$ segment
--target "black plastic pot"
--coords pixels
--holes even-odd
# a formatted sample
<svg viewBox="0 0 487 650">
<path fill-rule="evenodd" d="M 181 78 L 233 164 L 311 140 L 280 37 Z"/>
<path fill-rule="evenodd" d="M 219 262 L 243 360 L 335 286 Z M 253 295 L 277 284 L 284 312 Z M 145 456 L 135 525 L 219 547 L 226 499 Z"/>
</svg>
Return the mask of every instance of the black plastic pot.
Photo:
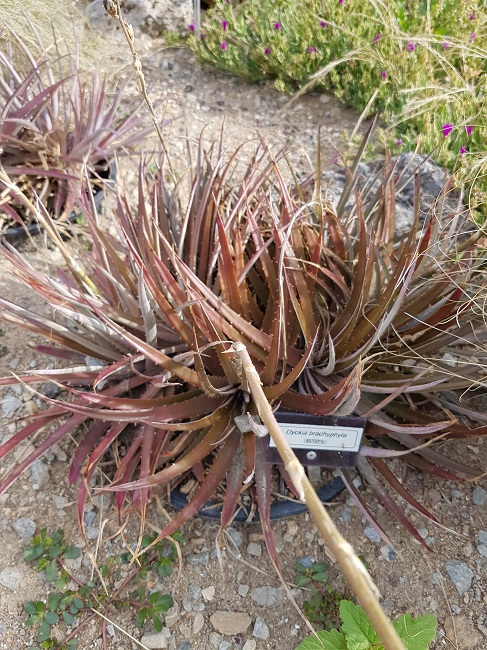
<svg viewBox="0 0 487 650">
<path fill-rule="evenodd" d="M 21 240 L 27 237 L 26 229 L 31 236 L 39 235 L 38 234 L 43 231 L 43 226 L 37 222 L 31 224 L 26 228 L 19 226 L 8 228 L 1 236 L 5 238 L 10 243 Z M 107 168 L 106 171 L 99 172 L 98 175 L 101 179 L 108 181 L 116 181 L 116 165 L 113 161 Z M 96 207 L 99 208 L 105 196 L 105 190 L 103 186 L 96 186 L 96 188 L 93 196 Z M 66 221 L 72 224 L 76 222 L 82 215 L 78 212 L 73 211 Z"/>
<path fill-rule="evenodd" d="M 275 520 L 295 516 L 306 512 L 307 506 L 299 502 L 295 502 L 288 500 L 276 501 L 271 504 L 270 515 L 271 520 Z M 317 493 L 322 502 L 326 503 L 332 500 L 345 489 L 345 485 L 340 477 L 336 477 L 317 490 Z M 215 520 L 221 519 L 222 507 L 214 505 L 212 501 L 208 501 L 203 508 L 199 510 L 197 514 L 202 517 Z M 170 496 L 172 505 L 175 509 L 180 510 L 188 503 L 186 496 L 176 489 Z M 232 521 L 242 523 L 247 522 L 248 518 L 246 513 L 240 510 Z M 256 511 L 253 518 L 249 523 L 253 523 L 259 521 L 259 513 Z"/>
</svg>

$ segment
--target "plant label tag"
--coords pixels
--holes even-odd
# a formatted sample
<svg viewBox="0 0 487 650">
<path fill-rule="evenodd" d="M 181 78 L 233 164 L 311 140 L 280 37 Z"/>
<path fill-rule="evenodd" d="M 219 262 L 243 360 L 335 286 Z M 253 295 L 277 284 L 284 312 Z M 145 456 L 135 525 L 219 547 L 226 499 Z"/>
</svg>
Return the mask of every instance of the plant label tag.
<svg viewBox="0 0 487 650">
<path fill-rule="evenodd" d="M 345 467 L 350 468 L 355 466 L 363 435 L 366 421 L 360 417 L 318 416 L 277 411 L 275 416 L 286 439 L 300 461 L 304 466 L 337 467 Z M 268 462 L 282 464 L 279 454 L 272 439 L 270 439 L 267 458 Z"/>
</svg>

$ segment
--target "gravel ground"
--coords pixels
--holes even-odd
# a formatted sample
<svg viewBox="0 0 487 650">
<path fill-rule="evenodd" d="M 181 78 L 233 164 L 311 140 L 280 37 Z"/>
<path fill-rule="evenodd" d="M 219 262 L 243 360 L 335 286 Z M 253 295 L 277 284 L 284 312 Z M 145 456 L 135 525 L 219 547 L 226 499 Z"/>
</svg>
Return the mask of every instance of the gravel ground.
<svg viewBox="0 0 487 650">
<path fill-rule="evenodd" d="M 432 548 L 430 553 L 399 529 L 365 486 L 360 487 L 394 544 L 394 550 L 383 543 L 344 493 L 329 508 L 338 526 L 359 553 L 363 554 L 381 591 L 385 609 L 394 616 L 404 612 L 437 614 L 439 621 L 439 636 L 433 647 L 481 650 L 487 646 L 487 483 L 448 483 L 410 469 L 402 473 L 402 481 L 417 499 L 436 515 L 445 528 L 434 526 L 407 508 L 406 513 Z M 108 630 L 107 648 L 123 650 L 141 647 L 185 650 L 294 649 L 306 632 L 305 624 L 287 597 L 268 558 L 259 525 L 242 525 L 229 530 L 221 569 L 214 551 L 218 524 L 197 518 L 185 527 L 181 571 L 151 586 L 173 595 L 176 604 L 167 617 L 165 629 L 157 636 L 149 629 L 137 629 L 128 614 L 114 611 Z M 267 84 L 251 87 L 227 75 L 200 67 L 185 50 L 160 50 L 158 44 L 144 37 L 139 43 L 153 98 L 166 100 L 166 116 L 179 118 L 167 128 L 167 145 L 177 161 L 183 152 L 182 134 L 195 141 L 204 126 L 208 141 L 218 136 L 224 120 L 227 146 L 234 149 L 244 140 L 262 136 L 273 146 L 289 145 L 292 163 L 299 172 L 308 170 L 308 157 L 313 158 L 318 124 L 330 140 L 325 166 L 333 168 L 334 148 L 343 132 L 351 132 L 357 116 L 328 95 L 303 97 L 291 109 L 280 111 L 286 100 Z M 5 650 L 30 648 L 33 631 L 24 625 L 23 601 L 44 597 L 50 589 L 44 578 L 23 561 L 22 554 L 33 534 L 45 526 L 51 531 L 63 526 L 69 543 L 81 543 L 76 517 L 75 490 L 67 485 L 66 466 L 74 447 L 68 440 L 46 454 L 0 498 L 0 649 Z M 292 582 L 296 560 L 328 562 L 337 588 L 342 584 L 338 571 L 308 514 L 274 523 L 284 579 Z M 123 539 L 132 544 L 137 540 L 137 527 L 134 521 L 119 534 L 112 513 L 100 499 L 91 505 L 85 523 L 90 544 L 99 561 L 126 550 Z M 2 326 L 0 341 L 0 376 L 45 365 L 45 361 L 29 347 L 36 338 L 9 326 Z M 0 439 L 7 440 L 20 426 L 16 419 L 44 407 L 41 400 L 18 386 L 1 391 Z M 484 469 L 487 465 L 487 444 L 480 440 L 468 443 L 448 442 L 444 444 L 451 454 Z M 0 295 L 34 309 L 46 309 L 3 270 L 0 279 Z M 80 650 L 102 647 L 98 622 L 84 630 L 79 646 Z M 89 579 L 93 568 L 87 553 L 71 568 L 81 581 Z M 39 268 L 45 268 L 47 260 L 26 245 L 25 254 Z M 161 525 L 167 512 L 155 505 L 150 514 L 152 524 Z M 125 51 L 113 46 L 110 63 L 122 65 L 127 56 Z M 118 75 L 127 78 L 127 95 L 135 91 L 126 66 Z M 302 603 L 304 593 L 295 591 L 296 602 Z M 12 461 L 5 459 L 0 468 L 6 469 Z M 108 33 L 106 37 L 117 41 L 117 35 Z"/>
</svg>

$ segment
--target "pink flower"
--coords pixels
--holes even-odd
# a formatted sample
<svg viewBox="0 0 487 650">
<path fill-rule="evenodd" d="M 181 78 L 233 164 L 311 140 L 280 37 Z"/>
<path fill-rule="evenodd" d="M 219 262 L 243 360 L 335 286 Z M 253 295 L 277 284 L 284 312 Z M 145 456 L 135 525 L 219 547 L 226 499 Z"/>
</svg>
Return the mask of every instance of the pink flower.
<svg viewBox="0 0 487 650">
<path fill-rule="evenodd" d="M 397 139 L 395 143 L 398 147 L 402 146 L 403 142 L 402 139 Z"/>
<path fill-rule="evenodd" d="M 443 48 L 446 49 L 450 48 L 450 44 L 447 42 L 443 42 L 442 45 Z"/>
<path fill-rule="evenodd" d="M 223 30 L 226 31 L 228 27 L 228 22 L 225 20 L 224 19 L 221 23 Z"/>
<path fill-rule="evenodd" d="M 280 30 L 281 26 L 282 25 L 278 22 L 277 21 L 274 25 L 275 30 L 278 31 Z"/>
<path fill-rule="evenodd" d="M 476 35 L 473 31 L 470 35 L 469 40 L 469 41 L 471 44 L 474 40 L 476 36 Z"/>
<path fill-rule="evenodd" d="M 344 4 L 344 0 L 339 0 L 339 4 L 342 4 L 340 5 Z"/>
<path fill-rule="evenodd" d="M 410 41 L 408 41 L 407 46 L 407 48 L 409 52 L 413 52 L 416 48 L 416 44 L 414 42 Z"/>
<path fill-rule="evenodd" d="M 467 149 L 466 148 L 462 146 L 460 149 L 460 155 L 464 156 L 467 151 Z"/>
<path fill-rule="evenodd" d="M 189 26 L 189 30 L 193 32 L 195 31 L 195 26 L 192 22 Z"/>
<path fill-rule="evenodd" d="M 475 20 L 475 13 L 471 13 L 469 16 L 469 20 L 471 21 Z"/>
<path fill-rule="evenodd" d="M 224 42 L 221 42 L 221 48 L 224 52 L 226 50 L 227 46 L 227 45 L 226 41 L 222 41 Z"/>
<path fill-rule="evenodd" d="M 327 25 L 325 21 L 321 20 L 320 23 L 320 25 L 323 29 L 326 28 Z"/>
<path fill-rule="evenodd" d="M 442 125 L 443 136 L 446 137 L 453 131 L 454 125 L 452 124 L 447 123 Z"/>
<path fill-rule="evenodd" d="M 200 40 L 202 40 L 202 41 L 206 38 L 206 34 L 202 34 L 204 33 L 200 34 Z"/>
<path fill-rule="evenodd" d="M 381 39 L 381 33 L 379 32 L 378 31 L 374 37 L 373 42 L 376 43 Z"/>
<path fill-rule="evenodd" d="M 265 49 L 265 55 L 268 55 L 266 56 L 270 55 L 271 50 L 269 49 L 271 48 L 267 47 Z"/>
<path fill-rule="evenodd" d="M 381 76 L 384 80 L 385 79 L 387 78 L 387 74 L 386 71 L 382 70 L 384 71 L 381 71 Z"/>
<path fill-rule="evenodd" d="M 471 135 L 473 130 L 473 127 L 470 125 L 466 125 L 465 128 L 467 135 Z"/>
<path fill-rule="evenodd" d="M 317 48 L 314 46 L 310 46 L 307 48 L 307 52 L 309 53 L 313 53 L 317 52 Z"/>
</svg>

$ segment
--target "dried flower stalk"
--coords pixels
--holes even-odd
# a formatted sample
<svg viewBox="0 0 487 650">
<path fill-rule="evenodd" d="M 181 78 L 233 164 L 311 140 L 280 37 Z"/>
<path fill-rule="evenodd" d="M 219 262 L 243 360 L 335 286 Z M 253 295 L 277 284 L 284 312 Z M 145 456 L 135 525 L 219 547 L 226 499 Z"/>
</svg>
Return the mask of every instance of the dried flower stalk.
<svg viewBox="0 0 487 650">
<path fill-rule="evenodd" d="M 303 467 L 290 447 L 276 420 L 271 407 L 264 393 L 259 375 L 244 344 L 236 342 L 233 347 L 242 364 L 242 370 L 261 419 L 269 431 L 290 476 L 300 496 L 306 503 L 328 547 L 337 559 L 341 569 L 377 632 L 386 650 L 405 650 L 404 646 L 378 601 L 378 590 L 365 567 L 353 550 L 352 546 L 342 537 L 320 500 L 306 475 Z"/>
</svg>

